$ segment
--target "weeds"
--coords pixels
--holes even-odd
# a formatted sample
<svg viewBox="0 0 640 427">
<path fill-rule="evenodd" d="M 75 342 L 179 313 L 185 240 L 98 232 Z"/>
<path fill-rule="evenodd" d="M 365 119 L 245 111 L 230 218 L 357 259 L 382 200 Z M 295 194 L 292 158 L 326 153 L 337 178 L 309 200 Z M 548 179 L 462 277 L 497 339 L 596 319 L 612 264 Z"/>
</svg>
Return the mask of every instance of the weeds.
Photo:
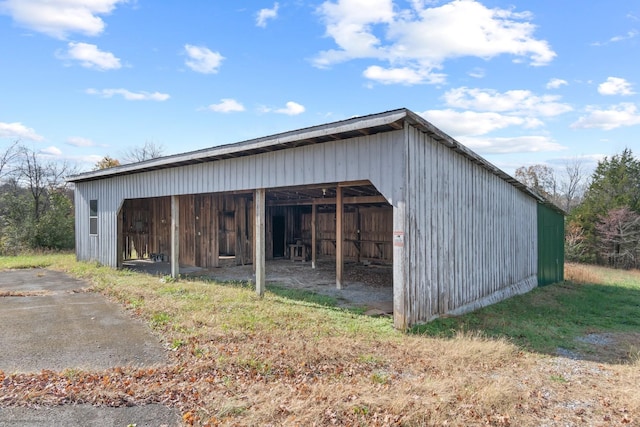
<svg viewBox="0 0 640 427">
<path fill-rule="evenodd" d="M 169 314 L 164 312 L 159 312 L 161 313 L 156 313 L 151 316 L 151 322 L 152 326 L 156 328 L 164 326 L 169 322 L 171 318 Z"/>
</svg>

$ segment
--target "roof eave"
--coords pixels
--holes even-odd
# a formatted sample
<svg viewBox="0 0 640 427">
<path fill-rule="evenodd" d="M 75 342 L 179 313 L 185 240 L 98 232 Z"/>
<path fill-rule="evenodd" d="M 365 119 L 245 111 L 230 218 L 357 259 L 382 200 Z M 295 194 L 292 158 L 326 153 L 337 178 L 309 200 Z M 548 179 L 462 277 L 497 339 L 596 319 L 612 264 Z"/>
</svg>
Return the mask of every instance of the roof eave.
<svg viewBox="0 0 640 427">
<path fill-rule="evenodd" d="M 125 175 L 153 170 L 209 161 L 227 157 L 236 157 L 287 148 L 288 144 L 305 141 L 312 141 L 316 139 L 343 139 L 340 135 L 348 134 L 352 132 L 384 126 L 390 126 L 401 121 L 407 116 L 408 110 L 404 109 L 400 109 L 367 116 L 354 118 L 341 121 L 283 133 L 232 144 L 224 145 L 186 153 L 162 157 L 141 162 L 88 172 L 68 177 L 67 182 L 79 182 L 107 178 L 119 175 Z M 396 126 L 397 130 L 402 126 Z"/>
</svg>

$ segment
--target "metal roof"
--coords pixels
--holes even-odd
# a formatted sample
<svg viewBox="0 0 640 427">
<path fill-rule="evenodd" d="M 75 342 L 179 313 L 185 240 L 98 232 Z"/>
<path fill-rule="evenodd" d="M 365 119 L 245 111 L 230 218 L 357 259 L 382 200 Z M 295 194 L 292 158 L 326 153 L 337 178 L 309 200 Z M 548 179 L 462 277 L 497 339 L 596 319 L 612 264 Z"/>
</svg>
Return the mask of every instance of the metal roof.
<svg viewBox="0 0 640 427">
<path fill-rule="evenodd" d="M 534 191 L 451 137 L 417 114 L 405 108 L 383 112 L 286 132 L 236 143 L 223 145 L 185 153 L 161 157 L 141 162 L 123 165 L 79 174 L 68 177 L 67 181 L 77 183 L 156 170 L 257 154 L 307 145 L 368 135 L 402 129 L 405 122 L 428 134 L 436 141 L 457 152 L 542 203 L 546 204 L 564 214 L 562 210 Z"/>
</svg>

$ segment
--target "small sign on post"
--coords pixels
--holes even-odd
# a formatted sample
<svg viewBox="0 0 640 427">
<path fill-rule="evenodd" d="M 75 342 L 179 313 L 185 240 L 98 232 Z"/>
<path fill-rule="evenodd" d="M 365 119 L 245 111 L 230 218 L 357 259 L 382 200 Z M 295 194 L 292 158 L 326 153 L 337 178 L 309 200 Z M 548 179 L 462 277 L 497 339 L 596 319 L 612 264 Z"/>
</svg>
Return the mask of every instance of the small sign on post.
<svg viewBox="0 0 640 427">
<path fill-rule="evenodd" d="M 393 246 L 396 247 L 404 247 L 404 232 L 402 231 L 394 231 L 393 234 Z"/>
</svg>

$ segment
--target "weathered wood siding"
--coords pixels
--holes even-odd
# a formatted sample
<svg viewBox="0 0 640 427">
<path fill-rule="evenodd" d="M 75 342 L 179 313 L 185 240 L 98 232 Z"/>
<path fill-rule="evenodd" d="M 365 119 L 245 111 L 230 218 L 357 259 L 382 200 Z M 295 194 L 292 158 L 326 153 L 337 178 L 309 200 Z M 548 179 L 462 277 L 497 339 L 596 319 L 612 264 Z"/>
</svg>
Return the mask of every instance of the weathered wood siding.
<svg viewBox="0 0 640 427">
<path fill-rule="evenodd" d="M 179 202 L 180 223 L 179 228 L 180 247 L 179 258 L 181 264 L 205 267 L 217 267 L 220 255 L 232 255 L 236 257 L 236 264 L 252 263 L 253 237 L 252 223 L 248 219 L 253 217 L 253 205 L 249 195 L 210 194 L 180 195 Z M 141 259 L 149 257 L 152 253 L 165 255 L 167 261 L 171 255 L 170 232 L 170 215 L 171 201 L 169 197 L 134 199 L 125 200 L 122 208 L 123 214 L 123 259 Z"/>
<path fill-rule="evenodd" d="M 403 193 L 405 166 L 401 147 L 404 133 L 403 129 L 371 135 L 333 141 L 248 156 L 158 170 L 76 183 L 76 253 L 79 260 L 96 260 L 106 265 L 117 266 L 117 214 L 123 200 L 164 196 L 228 192 L 257 189 L 350 181 L 370 180 L 392 205 Z M 98 200 L 98 236 L 89 236 L 89 200 Z"/>
<path fill-rule="evenodd" d="M 346 259 L 359 261 L 370 260 L 391 263 L 393 259 L 392 245 L 393 211 L 392 207 L 361 207 L 353 205 L 346 210 L 343 217 L 344 231 L 344 255 Z M 325 256 L 333 259 L 336 253 L 335 240 L 336 233 L 335 222 L 335 212 L 317 213 L 317 239 L 318 245 L 317 252 L 320 257 Z M 302 214 L 302 233 L 303 241 L 306 245 L 311 246 L 311 212 Z"/>
<path fill-rule="evenodd" d="M 148 257 L 152 253 L 170 255 L 170 197 L 161 198 L 126 200 L 123 204 L 123 226 L 122 230 L 123 236 L 123 259 L 140 258 Z"/>
<path fill-rule="evenodd" d="M 405 266 L 401 271 L 404 284 L 404 295 L 400 295 L 407 325 L 423 322 L 444 314 L 459 314 L 528 290 L 536 286 L 537 248 L 536 201 L 503 180 L 411 126 L 407 126 L 407 172 L 405 213 L 399 225 L 404 233 L 402 252 Z"/>
<path fill-rule="evenodd" d="M 375 207 L 351 205 L 345 210 L 344 219 L 345 258 L 349 260 L 370 260 L 391 263 L 393 259 L 392 246 L 392 221 L 393 211 L 391 206 L 385 207 Z M 283 216 L 285 226 L 284 235 L 285 256 L 289 256 L 288 245 L 295 243 L 299 240 L 309 249 L 308 257 L 310 258 L 312 241 L 311 234 L 311 206 L 266 206 L 266 259 L 273 259 L 273 216 Z M 334 259 L 336 254 L 336 227 L 335 220 L 336 214 L 331 204 L 329 212 L 318 212 L 317 217 L 317 253 L 319 257 L 326 257 Z"/>
</svg>

